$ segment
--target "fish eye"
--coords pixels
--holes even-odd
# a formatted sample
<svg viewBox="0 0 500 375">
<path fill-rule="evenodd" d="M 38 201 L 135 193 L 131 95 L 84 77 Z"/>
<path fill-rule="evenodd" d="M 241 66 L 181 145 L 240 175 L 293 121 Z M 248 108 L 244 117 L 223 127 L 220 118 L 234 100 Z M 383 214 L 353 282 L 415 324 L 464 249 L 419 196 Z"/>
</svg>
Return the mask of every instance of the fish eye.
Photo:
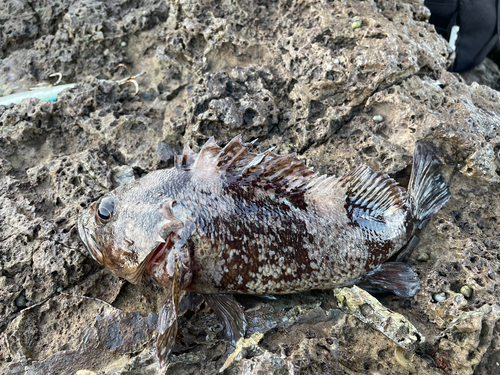
<svg viewBox="0 0 500 375">
<path fill-rule="evenodd" d="M 96 213 L 98 218 L 99 222 L 104 223 L 106 223 L 110 221 L 114 211 L 114 199 L 111 197 L 104 197 L 100 202 Z"/>
</svg>

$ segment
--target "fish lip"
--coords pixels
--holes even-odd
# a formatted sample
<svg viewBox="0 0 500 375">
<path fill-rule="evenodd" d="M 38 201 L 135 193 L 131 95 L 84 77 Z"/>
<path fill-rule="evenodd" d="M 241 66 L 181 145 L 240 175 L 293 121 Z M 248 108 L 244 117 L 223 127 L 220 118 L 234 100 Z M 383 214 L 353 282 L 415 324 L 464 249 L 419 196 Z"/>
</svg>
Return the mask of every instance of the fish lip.
<svg viewBox="0 0 500 375">
<path fill-rule="evenodd" d="M 103 254 L 99 247 L 92 236 L 88 232 L 86 227 L 83 223 L 83 220 L 90 216 L 89 214 L 85 213 L 79 217 L 78 222 L 78 229 L 79 235 L 82 241 L 93 259 L 99 263 L 103 265 Z"/>
</svg>

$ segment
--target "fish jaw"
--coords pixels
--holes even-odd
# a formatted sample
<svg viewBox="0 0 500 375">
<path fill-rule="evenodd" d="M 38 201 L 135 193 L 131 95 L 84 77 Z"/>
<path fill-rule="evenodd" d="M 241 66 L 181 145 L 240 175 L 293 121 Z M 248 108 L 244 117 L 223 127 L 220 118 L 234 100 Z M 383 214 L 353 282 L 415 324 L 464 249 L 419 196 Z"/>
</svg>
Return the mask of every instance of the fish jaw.
<svg viewBox="0 0 500 375">
<path fill-rule="evenodd" d="M 78 223 L 77 223 L 79 235 L 87 250 L 95 261 L 96 261 L 102 265 L 104 264 L 104 257 L 102 252 L 95 240 L 91 230 L 91 221 L 94 215 L 96 203 L 93 203 L 90 209 L 82 214 L 78 219 Z"/>
<path fill-rule="evenodd" d="M 78 221 L 78 228 L 79 234 L 82 240 L 93 259 L 110 270 L 118 276 L 125 279 L 133 284 L 140 282 L 146 266 L 157 249 L 164 243 L 164 239 L 159 236 L 155 236 L 137 235 L 137 228 L 130 224 L 133 223 L 113 222 L 105 224 L 100 223 L 96 220 L 95 215 L 97 203 L 94 203 L 89 210 L 86 210 L 80 217 Z"/>
</svg>

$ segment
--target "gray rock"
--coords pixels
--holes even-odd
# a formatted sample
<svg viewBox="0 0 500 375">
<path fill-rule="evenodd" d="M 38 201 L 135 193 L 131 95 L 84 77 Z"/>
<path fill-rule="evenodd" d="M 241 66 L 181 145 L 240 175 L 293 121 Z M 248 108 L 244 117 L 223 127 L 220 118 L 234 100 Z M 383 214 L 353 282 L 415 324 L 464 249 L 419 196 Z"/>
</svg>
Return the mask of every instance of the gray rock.
<svg viewBox="0 0 500 375">
<path fill-rule="evenodd" d="M 316 291 L 281 297 L 275 300 L 236 296 L 245 308 L 249 325 L 246 339 L 263 335 L 247 354 L 233 361 L 225 373 L 363 373 L 490 374 L 498 371 L 498 334 L 500 218 L 500 92 L 477 83 L 466 84 L 459 76 L 445 71 L 453 56 L 447 44 L 427 21 L 429 14 L 422 1 L 315 1 L 220 3 L 193 0 L 171 1 L 145 0 L 130 8 L 125 1 L 70 0 L 66 1 L 0 2 L 0 12 L 7 21 L 0 25 L 0 94 L 5 95 L 35 87 L 56 70 L 63 74 L 63 83 L 80 82 L 72 89 L 64 91 L 54 103 L 31 99 L 0 109 L 0 373 L 73 374 L 82 369 L 105 374 L 124 373 L 160 374 L 152 353 L 156 315 L 167 293 L 146 280 L 135 286 L 123 282 L 93 261 L 79 239 L 75 224 L 81 210 L 110 190 L 123 169 L 140 176 L 160 167 L 168 167 L 187 141 L 196 150 L 212 135 L 222 145 L 240 132 L 246 142 L 258 138 L 254 147 L 259 152 L 276 145 L 276 153 L 295 152 L 321 173 L 340 175 L 363 163 L 389 174 L 406 185 L 415 142 L 431 143 L 445 164 L 444 172 L 451 180 L 452 198 L 420 235 L 420 244 L 408 261 L 421 276 L 421 291 L 411 300 L 388 295 L 378 297 L 383 306 L 405 317 L 430 343 L 420 343 L 416 355 L 397 346 L 385 333 L 341 310 L 332 291 Z M 217 374 L 234 350 L 226 341 L 222 324 L 204 304 L 184 302 L 191 310 L 182 315 L 169 373 Z M 137 80 L 141 91 L 133 97 L 133 89 L 100 79 L 121 79 L 115 65 L 125 61 L 135 73 L 147 72 Z M 475 291 L 466 299 L 459 289 L 465 284 Z M 432 297 L 443 292 L 448 298 L 438 303 Z M 498 72 L 486 63 L 490 73 L 483 77 L 496 77 Z M 416 261 L 424 251 L 429 257 L 427 262 Z M 353 22 L 362 20 L 361 27 L 353 29 Z"/>
</svg>

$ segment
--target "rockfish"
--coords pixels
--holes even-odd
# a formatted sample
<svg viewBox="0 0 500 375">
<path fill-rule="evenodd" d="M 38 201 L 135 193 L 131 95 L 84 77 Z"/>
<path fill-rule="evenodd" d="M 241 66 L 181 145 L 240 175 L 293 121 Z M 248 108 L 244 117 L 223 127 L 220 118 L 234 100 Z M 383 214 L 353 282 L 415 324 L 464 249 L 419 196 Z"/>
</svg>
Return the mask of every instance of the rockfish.
<svg viewBox="0 0 500 375">
<path fill-rule="evenodd" d="M 419 278 L 407 264 L 399 262 L 384 263 L 407 243 L 417 229 L 444 205 L 450 197 L 448 184 L 440 174 L 441 163 L 430 149 L 422 145 L 415 146 L 411 177 L 407 191 L 391 178 L 364 165 L 341 177 L 319 175 L 292 154 L 279 157 L 270 150 L 259 154 L 250 152 L 251 143 L 242 143 L 240 135 L 221 149 L 211 137 L 196 155 L 187 144 L 182 154 L 175 157 L 175 166 L 171 169 L 155 171 L 132 183 L 118 187 L 104 196 L 83 213 L 78 222 L 79 234 L 93 258 L 116 274 L 135 284 L 145 274 L 158 284 L 171 290 L 170 296 L 160 310 L 156 351 L 161 366 L 168 360 L 176 335 L 179 298 L 182 290 L 199 293 L 225 324 L 227 336 L 233 344 L 245 333 L 246 321 L 242 309 L 229 294 L 285 294 L 316 289 L 326 289 L 360 283 L 374 289 L 391 291 L 403 297 L 411 297 L 419 291 Z"/>
</svg>

